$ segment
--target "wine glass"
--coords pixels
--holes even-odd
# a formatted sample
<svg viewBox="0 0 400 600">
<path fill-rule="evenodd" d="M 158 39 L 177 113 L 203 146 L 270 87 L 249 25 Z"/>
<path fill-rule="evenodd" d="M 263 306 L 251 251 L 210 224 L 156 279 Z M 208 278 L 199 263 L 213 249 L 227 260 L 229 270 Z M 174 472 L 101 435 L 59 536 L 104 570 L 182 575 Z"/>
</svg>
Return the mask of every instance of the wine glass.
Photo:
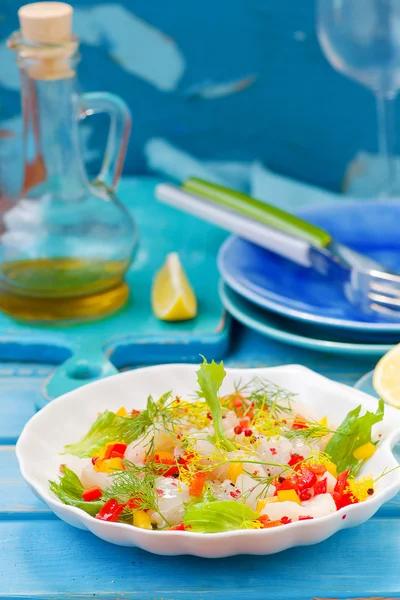
<svg viewBox="0 0 400 600">
<path fill-rule="evenodd" d="M 383 197 L 393 193 L 396 181 L 396 172 L 394 152 L 395 137 L 394 132 L 394 101 L 400 85 L 400 0 L 318 0 L 317 11 L 317 30 L 320 44 L 327 58 L 334 68 L 340 72 L 364 85 L 373 91 L 377 98 L 379 148 L 385 170 L 385 187 L 382 191 Z"/>
</svg>

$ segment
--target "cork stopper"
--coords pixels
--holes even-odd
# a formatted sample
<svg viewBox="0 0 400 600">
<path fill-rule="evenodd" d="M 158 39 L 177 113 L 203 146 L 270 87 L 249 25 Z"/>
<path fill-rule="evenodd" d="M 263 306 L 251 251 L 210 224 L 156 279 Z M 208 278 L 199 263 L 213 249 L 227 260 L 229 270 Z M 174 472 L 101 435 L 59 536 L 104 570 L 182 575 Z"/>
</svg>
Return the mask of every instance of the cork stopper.
<svg viewBox="0 0 400 600">
<path fill-rule="evenodd" d="M 23 49 L 20 54 L 23 58 L 36 59 L 28 66 L 30 76 L 36 79 L 60 79 L 74 76 L 74 72 L 71 68 L 71 57 L 77 49 L 77 43 L 72 34 L 72 22 L 73 10 L 70 5 L 62 2 L 38 2 L 22 6 L 18 12 L 21 34 Z"/>
<path fill-rule="evenodd" d="M 71 40 L 72 32 L 72 18 L 73 10 L 71 6 L 62 2 L 39 2 L 28 4 L 21 7 L 18 12 L 22 37 L 25 41 L 47 44 L 61 44 Z"/>
</svg>

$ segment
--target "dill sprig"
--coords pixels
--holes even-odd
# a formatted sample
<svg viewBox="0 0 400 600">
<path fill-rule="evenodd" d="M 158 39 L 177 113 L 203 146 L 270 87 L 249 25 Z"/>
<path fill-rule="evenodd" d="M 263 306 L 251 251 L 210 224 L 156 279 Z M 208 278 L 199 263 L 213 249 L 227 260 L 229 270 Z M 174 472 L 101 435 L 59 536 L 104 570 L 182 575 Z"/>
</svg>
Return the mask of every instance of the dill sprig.
<svg viewBox="0 0 400 600">
<path fill-rule="evenodd" d="M 243 396 L 249 401 L 250 405 L 254 402 L 254 411 L 268 409 L 272 416 L 279 416 L 279 414 L 291 412 L 291 400 L 297 395 L 267 380 L 255 376 L 253 379 L 246 383 L 244 383 L 240 380 L 234 384 L 235 391 L 234 395 L 239 395 Z"/>
<path fill-rule="evenodd" d="M 166 392 L 158 401 L 154 401 L 151 396 L 148 397 L 146 409 L 142 411 L 136 416 L 132 416 L 122 417 L 112 412 L 107 410 L 99 415 L 87 434 L 80 439 L 77 443 L 65 446 L 65 452 L 83 458 L 89 458 L 93 456 L 109 443 L 120 441 L 129 444 L 144 435 L 146 431 L 152 428 L 159 427 L 163 428 L 166 432 L 173 433 L 177 422 L 171 409 L 171 392 Z M 151 438 L 148 443 L 151 447 Z"/>
<path fill-rule="evenodd" d="M 387 468 L 389 467 L 385 467 L 385 468 L 381 474 L 376 478 L 373 481 L 375 485 L 381 478 L 382 478 L 396 470 L 400 468 L 400 465 L 398 465 L 390 469 Z"/>
<path fill-rule="evenodd" d="M 326 436 L 335 432 L 326 426 L 320 424 L 316 422 L 306 422 L 307 427 L 302 429 L 290 428 L 285 428 L 281 430 L 281 435 L 285 437 L 290 440 L 293 439 L 298 439 L 306 443 L 309 443 L 315 440 Z"/>
<path fill-rule="evenodd" d="M 162 467 L 165 471 L 165 465 L 155 465 L 152 463 L 147 463 L 142 467 L 128 461 L 124 461 L 125 470 L 116 470 L 111 473 L 112 481 L 110 485 L 104 490 L 104 498 L 115 498 L 120 503 L 127 503 L 130 499 L 134 500 L 135 509 L 140 510 L 151 510 L 158 511 L 156 495 L 155 482 L 157 476 L 162 473 Z M 157 473 L 158 469 L 154 467 L 161 467 L 161 473 Z"/>
</svg>

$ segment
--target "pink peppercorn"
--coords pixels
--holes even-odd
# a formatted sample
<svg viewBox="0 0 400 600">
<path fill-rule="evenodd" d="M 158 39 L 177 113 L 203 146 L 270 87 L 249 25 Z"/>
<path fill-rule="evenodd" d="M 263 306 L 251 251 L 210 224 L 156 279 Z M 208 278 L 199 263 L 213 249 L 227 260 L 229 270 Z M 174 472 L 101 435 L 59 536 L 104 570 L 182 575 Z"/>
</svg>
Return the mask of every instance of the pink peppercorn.
<svg viewBox="0 0 400 600">
<path fill-rule="evenodd" d="M 234 433 L 238 435 L 242 433 L 243 429 L 241 425 L 238 425 L 234 427 Z"/>
<path fill-rule="evenodd" d="M 246 437 L 250 437 L 253 433 L 251 429 L 248 428 L 244 430 L 244 434 Z"/>
</svg>

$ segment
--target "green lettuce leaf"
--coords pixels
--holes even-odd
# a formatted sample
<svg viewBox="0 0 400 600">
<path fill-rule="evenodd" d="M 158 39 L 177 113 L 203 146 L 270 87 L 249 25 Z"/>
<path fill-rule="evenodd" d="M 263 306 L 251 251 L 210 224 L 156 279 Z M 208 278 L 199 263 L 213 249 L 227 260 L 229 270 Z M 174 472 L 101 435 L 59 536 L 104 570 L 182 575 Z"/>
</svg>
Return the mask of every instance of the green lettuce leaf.
<svg viewBox="0 0 400 600">
<path fill-rule="evenodd" d="M 163 412 L 166 402 L 170 396 L 170 392 L 163 395 L 157 403 L 149 396 L 147 403 L 147 408 L 135 417 L 121 417 L 107 410 L 99 415 L 87 434 L 82 437 L 77 443 L 65 446 L 65 453 L 71 454 L 83 458 L 90 458 L 103 448 L 109 443 L 120 441 L 128 444 L 137 439 L 146 431 Z"/>
<path fill-rule="evenodd" d="M 121 417 L 107 410 L 99 415 L 87 434 L 82 437 L 77 443 L 65 446 L 65 452 L 82 458 L 91 457 L 108 443 L 124 439 L 123 434 L 128 432 L 132 424 L 132 418 Z"/>
<path fill-rule="evenodd" d="M 65 504 L 79 508 L 91 515 L 94 516 L 98 513 L 104 504 L 105 501 L 102 499 L 90 502 L 85 502 L 82 498 L 82 494 L 84 488 L 76 474 L 72 470 L 65 466 L 63 466 L 63 475 L 59 477 L 59 482 L 51 481 L 49 482 L 51 491 Z"/>
<path fill-rule="evenodd" d="M 215 434 L 212 439 L 215 444 L 227 451 L 235 451 L 236 447 L 226 436 L 223 428 L 222 413 L 221 407 L 218 396 L 218 392 L 221 386 L 226 374 L 223 363 L 217 364 L 214 360 L 209 364 L 205 358 L 197 373 L 197 380 L 200 387 L 201 396 L 205 399 L 210 409 Z"/>
<path fill-rule="evenodd" d="M 252 528 L 252 523 L 259 515 L 248 506 L 239 502 L 231 501 L 215 501 L 213 502 L 204 502 L 190 506 L 186 511 L 184 517 L 184 523 L 185 527 L 190 526 L 191 531 L 197 532 L 212 533 L 236 530 L 241 529 Z"/>
<path fill-rule="evenodd" d="M 338 473 L 351 469 L 352 474 L 356 475 L 365 460 L 358 461 L 353 455 L 354 451 L 361 446 L 371 441 L 371 429 L 373 425 L 383 419 L 384 411 L 384 401 L 380 399 L 376 413 L 367 412 L 360 417 L 361 405 L 349 412 L 328 443 L 326 447 L 325 452 L 330 455 L 332 461 L 336 464 Z"/>
</svg>

